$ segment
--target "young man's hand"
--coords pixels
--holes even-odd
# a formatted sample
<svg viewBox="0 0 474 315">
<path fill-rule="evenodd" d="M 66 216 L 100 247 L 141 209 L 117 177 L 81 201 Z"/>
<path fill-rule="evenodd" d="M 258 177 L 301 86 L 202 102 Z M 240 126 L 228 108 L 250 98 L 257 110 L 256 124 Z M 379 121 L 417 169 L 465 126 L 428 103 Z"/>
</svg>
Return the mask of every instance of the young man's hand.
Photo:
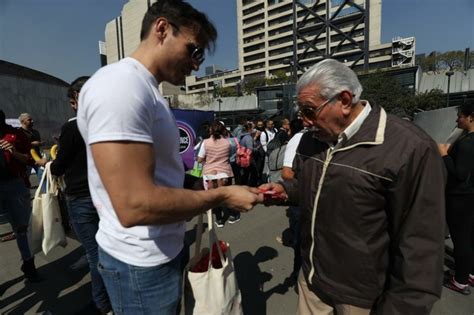
<svg viewBox="0 0 474 315">
<path fill-rule="evenodd" d="M 234 186 L 226 186 L 217 188 L 225 191 L 225 198 L 223 202 L 225 206 L 237 211 L 241 212 L 245 212 L 249 211 L 258 203 L 263 203 L 263 196 L 259 192 L 257 188 L 255 188 L 244 186 L 232 185 Z"/>
</svg>

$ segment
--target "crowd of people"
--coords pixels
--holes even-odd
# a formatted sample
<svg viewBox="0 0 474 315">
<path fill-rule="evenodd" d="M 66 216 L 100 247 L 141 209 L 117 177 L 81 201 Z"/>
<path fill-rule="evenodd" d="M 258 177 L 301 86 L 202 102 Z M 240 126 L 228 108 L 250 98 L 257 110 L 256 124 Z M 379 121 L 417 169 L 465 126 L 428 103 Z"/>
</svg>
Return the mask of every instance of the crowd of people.
<svg viewBox="0 0 474 315">
<path fill-rule="evenodd" d="M 361 99 L 362 87 L 354 71 L 336 60 L 326 59 L 309 68 L 296 83 L 298 119 L 280 119 L 277 130 L 272 119 L 251 121 L 244 117 L 231 133 L 221 121 L 213 121 L 196 150 L 197 162 L 203 163 L 204 190 L 185 171 L 179 152 L 179 133 L 173 114 L 158 88 L 160 82 L 182 85 L 186 75 L 198 70 L 204 60 L 206 50 L 212 50 L 217 37 L 217 31 L 206 15 L 182 0 L 159 0 L 150 6 L 143 19 L 139 46 L 130 56 L 100 69 L 91 77 L 81 77 L 73 81 L 68 91 L 71 106 L 78 116 L 65 123 L 61 131 L 57 157 L 51 164 L 51 173 L 65 178 L 65 194 L 71 225 L 85 250 L 91 273 L 93 302 L 100 314 L 177 314 L 182 294 L 183 269 L 186 262 L 184 239 L 186 221 L 213 208 L 218 227 L 239 222 L 241 213 L 252 210 L 256 204 L 289 205 L 294 261 L 292 277 L 297 284 L 299 314 L 429 314 L 434 303 L 441 295 L 446 217 L 453 241 L 456 265 L 454 275 L 444 281 L 446 288 L 468 295 L 474 282 L 474 212 L 474 103 L 460 107 L 457 125 L 466 132 L 452 145 L 438 145 L 424 132 L 412 123 L 386 113 L 382 106 Z M 32 168 L 44 166 L 46 159 L 32 159 L 31 147 L 40 150 L 41 140 L 28 114 L 20 114 L 21 128 L 14 128 L 5 124 L 5 113 L 0 112 L 0 211 L 8 213 L 23 263 L 21 269 L 29 281 L 40 281 L 28 244 L 27 231 L 31 209 L 28 179 Z M 267 198 L 269 192 L 278 198 Z"/>
</svg>

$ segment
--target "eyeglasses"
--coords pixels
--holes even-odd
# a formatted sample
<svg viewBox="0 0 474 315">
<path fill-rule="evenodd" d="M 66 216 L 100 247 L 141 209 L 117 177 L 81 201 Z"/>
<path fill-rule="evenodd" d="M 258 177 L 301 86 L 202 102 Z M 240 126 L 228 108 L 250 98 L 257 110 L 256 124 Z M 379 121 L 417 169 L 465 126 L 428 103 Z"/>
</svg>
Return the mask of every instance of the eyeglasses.
<svg viewBox="0 0 474 315">
<path fill-rule="evenodd" d="M 205 56 L 204 58 L 205 53 L 204 49 L 195 44 L 188 38 L 187 37 L 188 42 L 186 46 L 187 49 L 190 56 L 193 61 L 199 65 L 200 65 L 204 62 L 205 58 Z M 167 22 L 173 27 L 180 33 L 180 29 L 177 25 L 172 22 Z"/>
<path fill-rule="evenodd" d="M 321 111 L 324 107 L 335 99 L 338 95 L 337 93 L 336 95 L 327 100 L 317 107 L 305 106 L 300 107 L 300 110 L 298 111 L 298 115 L 309 120 L 316 120 L 316 119 Z"/>
</svg>

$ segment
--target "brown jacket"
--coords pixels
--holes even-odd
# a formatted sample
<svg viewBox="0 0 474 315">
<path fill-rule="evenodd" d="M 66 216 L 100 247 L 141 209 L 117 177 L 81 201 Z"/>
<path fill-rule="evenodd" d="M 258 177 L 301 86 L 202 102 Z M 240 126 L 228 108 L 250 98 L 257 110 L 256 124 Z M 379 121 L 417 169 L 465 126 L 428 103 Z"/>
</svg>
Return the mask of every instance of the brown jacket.
<svg viewBox="0 0 474 315">
<path fill-rule="evenodd" d="M 444 204 L 445 172 L 444 165 L 433 140 L 412 123 L 387 114 L 381 107 L 372 106 L 372 110 L 357 133 L 339 148 L 331 151 L 326 143 L 318 141 L 310 131 L 302 137 L 294 162 L 295 180 L 283 183 L 291 201 L 302 206 L 301 220 L 303 271 L 309 287 L 323 299 L 335 304 L 349 304 L 365 308 L 372 308 L 374 314 L 429 314 L 433 304 L 439 297 L 441 292 L 444 243 L 445 208 Z"/>
</svg>

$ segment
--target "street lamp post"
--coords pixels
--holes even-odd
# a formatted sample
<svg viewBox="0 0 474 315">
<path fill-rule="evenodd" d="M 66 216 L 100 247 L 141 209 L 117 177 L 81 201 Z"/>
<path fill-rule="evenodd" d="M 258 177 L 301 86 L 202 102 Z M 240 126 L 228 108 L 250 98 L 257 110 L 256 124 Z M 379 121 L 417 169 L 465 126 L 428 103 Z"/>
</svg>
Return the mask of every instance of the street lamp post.
<svg viewBox="0 0 474 315">
<path fill-rule="evenodd" d="M 455 73 L 451 70 L 450 70 L 445 73 L 445 74 L 448 78 L 447 93 L 446 107 L 449 107 L 450 88 L 450 80 L 451 76 Z"/>
<path fill-rule="evenodd" d="M 223 102 L 221 98 L 219 98 L 216 100 L 218 103 L 219 108 L 218 106 L 219 119 L 220 117 L 221 119 L 221 103 Z"/>
<path fill-rule="evenodd" d="M 291 72 L 291 77 L 292 83 L 296 83 L 298 79 L 297 72 L 297 67 L 294 60 L 290 59 L 285 59 L 284 61 L 283 59 L 283 64 L 286 64 L 290 66 Z"/>
</svg>

